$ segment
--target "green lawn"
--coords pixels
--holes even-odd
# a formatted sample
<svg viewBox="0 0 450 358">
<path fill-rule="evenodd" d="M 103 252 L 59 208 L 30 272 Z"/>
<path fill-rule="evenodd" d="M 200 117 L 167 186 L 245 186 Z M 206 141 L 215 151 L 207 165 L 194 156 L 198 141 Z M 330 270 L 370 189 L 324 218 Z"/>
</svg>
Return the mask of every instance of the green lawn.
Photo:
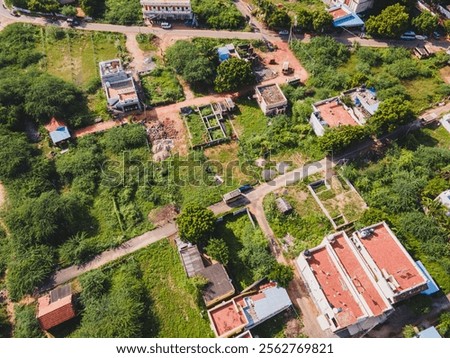
<svg viewBox="0 0 450 358">
<path fill-rule="evenodd" d="M 428 135 L 436 141 L 438 145 L 450 149 L 450 133 L 442 126 L 433 129 L 429 128 L 427 128 L 423 129 L 423 132 Z"/>
<path fill-rule="evenodd" d="M 142 84 L 146 97 L 146 101 L 150 105 L 155 106 L 169 104 L 179 102 L 185 99 L 183 90 L 175 74 L 171 69 L 161 68 L 157 68 L 148 75 L 142 77 Z"/>
<path fill-rule="evenodd" d="M 268 119 L 263 113 L 254 99 L 250 100 L 241 98 L 235 102 L 237 103 L 238 110 L 236 113 L 236 118 L 234 122 L 235 127 L 239 137 L 242 138 L 256 136 L 265 132 L 267 128 L 268 123 Z"/>
<path fill-rule="evenodd" d="M 38 50 L 45 54 L 45 58 L 41 62 L 41 68 L 50 73 L 65 80 L 73 82 L 82 88 L 86 88 L 90 82 L 99 77 L 98 68 L 98 62 L 119 57 L 120 53 L 124 51 L 125 47 L 125 36 L 117 33 L 109 33 L 85 31 L 79 31 L 71 29 L 64 30 L 48 26 L 41 28 L 40 42 L 38 44 Z"/>
</svg>

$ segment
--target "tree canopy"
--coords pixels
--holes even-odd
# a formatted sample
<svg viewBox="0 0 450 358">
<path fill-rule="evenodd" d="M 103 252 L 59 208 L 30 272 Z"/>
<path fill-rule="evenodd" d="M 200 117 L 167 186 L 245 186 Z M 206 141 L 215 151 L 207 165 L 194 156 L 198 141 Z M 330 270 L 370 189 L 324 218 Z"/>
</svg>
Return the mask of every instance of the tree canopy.
<svg viewBox="0 0 450 358">
<path fill-rule="evenodd" d="M 434 31 L 437 29 L 439 22 L 439 18 L 431 13 L 427 11 L 423 11 L 420 15 L 412 19 L 412 24 L 416 30 L 417 31 L 422 34 L 426 34 L 429 35 Z"/>
<path fill-rule="evenodd" d="M 200 22 L 204 23 L 211 28 L 216 29 L 236 29 L 243 28 L 245 23 L 244 17 L 231 0 L 191 0 L 192 8 Z"/>
<path fill-rule="evenodd" d="M 217 69 L 217 76 L 215 80 L 215 90 L 218 92 L 223 92 L 234 91 L 239 89 L 245 86 L 253 84 L 255 81 L 255 77 L 253 73 L 251 63 L 241 59 L 233 57 L 221 63 Z"/>
<path fill-rule="evenodd" d="M 405 7 L 397 3 L 393 5 L 386 7 L 379 15 L 375 16 L 371 16 L 366 22 L 366 28 L 368 33 L 374 36 L 393 38 L 399 37 L 403 33 L 405 32 L 408 26 L 409 19 L 409 15 Z"/>
<path fill-rule="evenodd" d="M 229 260 L 229 250 L 227 245 L 225 241 L 220 239 L 211 239 L 206 247 L 206 251 L 209 256 L 218 261 L 224 265 L 227 265 Z"/>
<path fill-rule="evenodd" d="M 208 209 L 195 204 L 192 204 L 185 207 L 177 218 L 177 224 L 179 231 L 180 237 L 183 241 L 197 244 L 198 243 L 205 243 L 212 233 L 214 228 L 215 220 L 214 213 Z"/>
</svg>

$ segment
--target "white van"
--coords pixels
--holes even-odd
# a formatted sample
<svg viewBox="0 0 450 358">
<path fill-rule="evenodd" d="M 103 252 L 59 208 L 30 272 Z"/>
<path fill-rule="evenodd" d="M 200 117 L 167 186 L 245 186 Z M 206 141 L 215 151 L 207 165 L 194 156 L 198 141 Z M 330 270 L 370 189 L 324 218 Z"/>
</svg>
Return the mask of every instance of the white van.
<svg viewBox="0 0 450 358">
<path fill-rule="evenodd" d="M 171 29 L 172 27 L 172 25 L 170 23 L 166 22 L 162 22 L 161 24 L 161 28 L 166 29 Z"/>
</svg>

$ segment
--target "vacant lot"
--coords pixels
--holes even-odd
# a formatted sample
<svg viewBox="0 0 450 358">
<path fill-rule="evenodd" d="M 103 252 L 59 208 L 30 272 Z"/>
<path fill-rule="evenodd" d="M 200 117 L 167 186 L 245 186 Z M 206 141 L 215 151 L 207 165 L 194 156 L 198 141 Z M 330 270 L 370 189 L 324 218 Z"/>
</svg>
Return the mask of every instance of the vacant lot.
<svg viewBox="0 0 450 358">
<path fill-rule="evenodd" d="M 42 69 L 65 80 L 70 81 L 85 89 L 99 76 L 98 69 L 98 62 L 119 57 L 121 55 L 125 54 L 125 36 L 117 33 L 91 32 L 71 30 L 64 30 L 54 27 L 41 27 L 41 38 L 37 48 L 44 53 L 45 57 L 41 64 Z"/>
<path fill-rule="evenodd" d="M 330 233 L 332 229 L 331 223 L 323 213 L 315 200 L 308 190 L 304 181 L 289 187 L 269 195 L 264 199 L 264 207 L 267 218 L 275 234 L 288 249 L 289 254 L 293 257 L 297 256 L 301 251 L 318 245 L 326 234 Z M 275 200 L 278 197 L 282 197 L 289 202 L 293 209 L 292 213 L 285 215 L 281 214 L 276 207 Z"/>
<path fill-rule="evenodd" d="M 121 307 L 122 314 L 131 316 L 134 312 L 129 312 L 129 307 L 145 307 L 134 319 L 139 322 L 139 329 L 135 333 L 142 337 L 158 337 L 162 338 L 187 337 L 213 337 L 205 309 L 198 305 L 201 300 L 194 282 L 186 276 L 176 249 L 168 240 L 163 240 L 106 267 L 88 274 L 106 277 L 106 282 L 99 290 L 103 289 L 102 297 L 107 297 L 105 303 L 117 301 L 122 297 L 123 292 L 116 290 L 129 282 L 140 286 L 139 295 L 128 297 L 128 307 Z M 96 304 L 86 301 L 86 307 L 81 316 L 81 323 L 75 322 L 78 326 L 72 328 L 72 332 L 65 332 L 73 336 L 84 336 L 88 331 L 91 336 L 103 336 L 112 332 L 111 336 L 115 336 L 115 333 L 123 331 L 119 326 L 110 332 L 101 327 L 96 327 L 88 318 L 92 316 Z M 126 322 L 126 317 L 117 317 L 111 316 L 109 324 L 114 326 Z M 111 313 L 110 306 L 104 311 L 96 313 L 99 322 L 104 321 L 106 314 Z M 132 278 L 128 277 L 130 271 L 137 276 L 139 282 L 134 282 Z M 81 283 L 86 282 L 82 276 Z M 135 287 L 130 287 L 131 292 Z"/>
<path fill-rule="evenodd" d="M 151 105 L 154 106 L 176 103 L 185 99 L 182 87 L 179 82 L 175 74 L 171 69 L 161 68 L 157 68 L 148 75 L 142 77 L 142 84 L 146 97 L 146 102 Z"/>
</svg>

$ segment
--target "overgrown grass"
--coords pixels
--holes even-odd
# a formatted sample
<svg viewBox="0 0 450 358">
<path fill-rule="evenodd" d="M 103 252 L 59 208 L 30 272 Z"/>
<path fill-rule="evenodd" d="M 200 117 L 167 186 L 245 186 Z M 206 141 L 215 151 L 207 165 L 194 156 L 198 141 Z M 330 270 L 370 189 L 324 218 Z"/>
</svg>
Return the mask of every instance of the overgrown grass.
<svg viewBox="0 0 450 358">
<path fill-rule="evenodd" d="M 125 53 L 125 36 L 121 34 L 115 33 L 77 31 L 72 29 L 66 30 L 54 27 L 42 27 L 41 32 L 40 41 L 37 45 L 39 50 L 45 54 L 45 58 L 41 62 L 41 68 L 50 73 L 67 81 L 70 81 L 85 89 L 89 86 L 90 82 L 99 77 L 98 62 L 119 57 Z"/>
<path fill-rule="evenodd" d="M 263 113 L 255 100 L 251 100 L 240 98 L 236 103 L 238 108 L 238 112 L 236 112 L 236 118 L 234 122 L 239 137 L 244 139 L 246 137 L 256 136 L 264 133 L 267 129 L 268 119 Z"/>
<path fill-rule="evenodd" d="M 144 299 L 147 307 L 138 320 L 144 323 L 143 328 L 144 337 L 174 338 L 179 337 L 212 337 L 213 333 L 210 328 L 208 317 L 205 309 L 199 303 L 201 299 L 197 289 L 192 280 L 186 276 L 176 249 L 168 240 L 163 240 L 102 269 L 111 283 L 121 279 L 121 273 L 127 270 L 128 266 L 136 266 L 139 271 L 144 288 Z M 100 321 L 102 312 L 98 312 L 99 319 Z M 84 330 L 81 325 L 80 330 Z M 74 335 L 78 335 L 75 330 Z M 109 296 L 112 293 L 108 291 Z"/>
<path fill-rule="evenodd" d="M 145 52 L 154 51 L 158 48 L 157 47 L 155 43 L 156 35 L 152 34 L 148 34 L 140 33 L 136 35 L 136 40 L 138 44 L 140 49 Z"/>
<path fill-rule="evenodd" d="M 205 143 L 209 141 L 209 137 L 204 124 L 199 113 L 193 112 L 185 117 L 185 123 L 187 123 L 191 137 L 191 142 L 192 146 L 200 145 Z"/>
<path fill-rule="evenodd" d="M 437 141 L 438 145 L 450 149 L 450 133 L 442 126 L 440 126 L 434 129 L 428 128 L 423 129 L 424 133 L 428 135 Z"/>
<path fill-rule="evenodd" d="M 281 195 L 292 205 L 293 210 L 290 214 L 284 215 L 279 212 L 275 204 L 276 194 L 270 194 L 264 198 L 264 207 L 266 215 L 270 225 L 276 236 L 280 239 L 285 237 L 289 234 L 294 238 L 293 243 L 289 250 L 289 254 L 294 257 L 304 250 L 315 246 L 319 244 L 325 235 L 331 232 L 332 228 L 331 224 L 307 189 L 304 181 L 291 186 L 286 187 L 286 194 Z"/>
<path fill-rule="evenodd" d="M 179 102 L 185 99 L 183 90 L 174 72 L 168 68 L 160 68 L 162 67 L 154 69 L 149 75 L 142 77 L 142 85 L 146 96 L 146 100 L 150 105 L 155 106 Z"/>
<path fill-rule="evenodd" d="M 227 270 L 237 290 L 241 291 L 248 286 L 253 283 L 253 272 L 242 260 L 239 256 L 239 251 L 242 250 L 244 240 L 250 240 L 247 233 L 251 232 L 260 231 L 260 229 L 253 227 L 247 215 L 245 213 L 238 216 L 227 216 L 224 220 L 216 225 L 213 235 L 214 238 L 218 238 L 224 240 L 227 244 L 230 254 L 230 260 L 227 266 Z"/>
</svg>

